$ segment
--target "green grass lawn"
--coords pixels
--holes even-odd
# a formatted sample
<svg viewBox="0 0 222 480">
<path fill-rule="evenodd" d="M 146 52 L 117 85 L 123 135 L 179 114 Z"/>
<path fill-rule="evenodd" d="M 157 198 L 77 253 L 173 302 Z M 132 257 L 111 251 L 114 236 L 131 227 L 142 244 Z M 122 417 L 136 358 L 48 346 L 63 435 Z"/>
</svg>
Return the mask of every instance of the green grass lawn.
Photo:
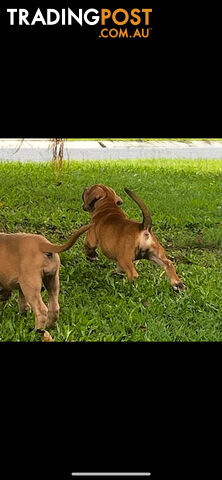
<svg viewBox="0 0 222 480">
<path fill-rule="evenodd" d="M 147 203 L 152 215 L 155 234 L 164 247 L 169 257 L 175 261 L 177 272 L 187 286 L 186 293 L 175 293 L 164 273 L 158 266 L 146 261 L 138 261 L 136 267 L 140 276 L 131 286 L 124 277 L 114 274 L 115 265 L 100 253 L 98 263 L 92 264 L 84 258 L 82 237 L 70 251 L 61 254 L 61 268 L 60 273 L 61 289 L 59 298 L 61 311 L 57 328 L 51 332 L 55 341 L 204 341 L 222 341 L 222 304 L 221 300 L 222 278 L 221 272 L 222 260 L 221 246 L 222 242 L 222 165 L 220 160 L 159 160 L 116 161 L 73 161 L 65 163 L 58 179 L 50 164 L 28 164 L 0 163 L 0 219 L 1 231 L 40 233 L 53 242 L 64 242 L 74 230 L 89 220 L 88 212 L 83 212 L 81 195 L 84 188 L 95 183 L 103 183 L 113 187 L 124 200 L 122 207 L 130 219 L 141 220 L 141 214 L 137 206 L 123 191 L 127 185 Z M 25 316 L 19 315 L 17 305 L 18 294 L 15 290 L 6 305 L 0 304 L 0 341 L 40 341 L 40 335 L 29 329 L 35 326 L 32 312 Z M 47 294 L 43 291 L 43 299 L 47 301 Z"/>
</svg>

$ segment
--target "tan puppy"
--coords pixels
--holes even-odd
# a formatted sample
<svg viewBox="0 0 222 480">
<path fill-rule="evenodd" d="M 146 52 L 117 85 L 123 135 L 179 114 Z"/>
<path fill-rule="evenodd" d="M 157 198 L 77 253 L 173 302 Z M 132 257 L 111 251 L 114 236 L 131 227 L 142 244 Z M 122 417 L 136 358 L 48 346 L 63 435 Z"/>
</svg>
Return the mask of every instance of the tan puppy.
<svg viewBox="0 0 222 480">
<path fill-rule="evenodd" d="M 0 301 L 8 301 L 13 289 L 19 289 L 19 297 L 18 301 L 20 314 L 32 308 L 35 315 L 35 330 L 44 330 L 45 328 L 54 326 L 58 318 L 59 312 L 58 296 L 59 292 L 59 275 L 60 259 L 58 253 L 63 252 L 71 248 L 79 237 L 91 227 L 91 225 L 86 225 L 75 231 L 68 241 L 62 245 L 51 244 L 46 238 L 40 235 L 21 233 L 10 234 L 0 233 Z M 49 302 L 48 309 L 42 300 L 41 293 L 42 281 L 48 292 Z"/>
<path fill-rule="evenodd" d="M 127 275 L 129 281 L 132 282 L 138 275 L 133 263 L 136 259 L 148 259 L 156 263 L 165 269 L 166 274 L 169 278 L 174 291 L 183 290 L 186 288 L 178 276 L 172 263 L 165 255 L 164 249 L 159 243 L 152 231 L 152 222 L 150 214 L 145 204 L 132 192 L 127 188 L 125 188 L 126 193 L 137 203 L 142 211 L 143 219 L 142 223 L 127 219 L 123 210 L 118 206 L 122 204 L 122 200 L 112 189 L 101 184 L 97 184 L 84 190 L 82 195 L 83 201 L 83 209 L 90 212 L 94 226 L 87 233 L 84 245 L 84 248 L 87 258 L 92 261 L 96 260 L 97 254 L 96 249 L 98 245 L 108 258 L 117 262 L 117 272 L 124 271 Z"/>
</svg>

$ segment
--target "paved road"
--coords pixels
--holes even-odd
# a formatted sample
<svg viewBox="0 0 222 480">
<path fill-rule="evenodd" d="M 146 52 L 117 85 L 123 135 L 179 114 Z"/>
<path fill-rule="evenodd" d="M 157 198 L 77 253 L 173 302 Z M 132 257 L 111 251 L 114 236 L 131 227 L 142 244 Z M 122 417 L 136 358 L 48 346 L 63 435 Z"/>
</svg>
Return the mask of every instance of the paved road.
<svg viewBox="0 0 222 480">
<path fill-rule="evenodd" d="M 100 143 L 96 141 L 78 141 L 74 142 L 66 142 L 64 150 L 64 159 L 79 159 L 92 160 L 150 158 L 185 158 L 189 159 L 202 158 L 213 158 L 222 159 L 222 142 L 211 142 L 211 144 L 203 141 L 195 141 L 188 144 L 180 142 L 161 141 L 153 141 L 148 144 L 141 142 L 112 142 L 104 141 Z M 0 139 L 0 161 L 43 162 L 50 161 L 52 157 L 52 152 L 48 140 L 26 140 L 20 145 L 20 139 Z"/>
</svg>

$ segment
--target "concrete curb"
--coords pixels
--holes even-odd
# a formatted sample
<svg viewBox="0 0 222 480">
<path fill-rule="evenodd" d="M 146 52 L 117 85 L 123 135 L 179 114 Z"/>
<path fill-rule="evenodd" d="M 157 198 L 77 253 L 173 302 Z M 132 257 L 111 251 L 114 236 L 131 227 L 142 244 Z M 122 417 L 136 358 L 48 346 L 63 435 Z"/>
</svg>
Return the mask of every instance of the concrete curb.
<svg viewBox="0 0 222 480">
<path fill-rule="evenodd" d="M 96 160 L 148 158 L 185 158 L 189 159 L 202 158 L 215 158 L 222 159 L 222 142 L 216 141 L 209 142 L 203 141 L 190 141 L 189 143 L 174 141 L 151 141 L 148 143 L 136 141 L 100 141 L 86 141 L 69 141 L 65 142 L 64 151 L 64 159 L 91 160 Z M 22 144 L 20 139 L 0 139 L 0 161 L 45 162 L 52 160 L 52 152 L 51 145 L 48 139 L 25 139 Z"/>
</svg>

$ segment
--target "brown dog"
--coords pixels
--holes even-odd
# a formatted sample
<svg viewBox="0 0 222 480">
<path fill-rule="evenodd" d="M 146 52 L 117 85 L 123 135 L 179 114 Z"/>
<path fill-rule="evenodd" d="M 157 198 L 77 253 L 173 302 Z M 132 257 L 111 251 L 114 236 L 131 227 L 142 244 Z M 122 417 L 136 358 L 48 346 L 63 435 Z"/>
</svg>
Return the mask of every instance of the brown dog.
<svg viewBox="0 0 222 480">
<path fill-rule="evenodd" d="M 128 279 L 131 283 L 138 275 L 133 263 L 136 259 L 148 259 L 156 263 L 165 269 L 166 274 L 169 278 L 174 291 L 183 290 L 186 288 L 178 276 L 172 263 L 165 255 L 164 249 L 159 243 L 152 231 L 152 222 L 150 214 L 145 204 L 132 192 L 127 188 L 125 188 L 126 193 L 136 202 L 142 211 L 143 219 L 142 223 L 127 219 L 125 214 L 119 206 L 123 203 L 121 198 L 112 189 L 101 184 L 97 184 L 84 190 L 82 195 L 83 201 L 83 209 L 91 213 L 93 224 L 94 224 L 87 234 L 85 239 L 84 248 L 87 258 L 92 261 L 96 260 L 97 256 L 96 247 L 99 246 L 107 257 L 117 262 L 117 273 L 124 271 L 127 275 Z"/>
<path fill-rule="evenodd" d="M 40 235 L 20 233 L 10 234 L 0 233 L 0 301 L 7 301 L 11 295 L 13 289 L 19 289 L 19 297 L 18 301 L 19 307 L 19 312 L 22 313 L 32 308 L 35 315 L 35 330 L 43 330 L 47 327 L 54 326 L 58 318 L 59 310 L 58 298 L 59 290 L 59 275 L 60 259 L 58 253 L 63 252 L 71 248 L 80 236 L 92 226 L 89 224 L 74 232 L 67 242 L 62 245 L 52 244 L 44 237 Z M 48 309 L 42 300 L 41 293 L 42 281 L 48 292 L 49 302 Z"/>
</svg>

